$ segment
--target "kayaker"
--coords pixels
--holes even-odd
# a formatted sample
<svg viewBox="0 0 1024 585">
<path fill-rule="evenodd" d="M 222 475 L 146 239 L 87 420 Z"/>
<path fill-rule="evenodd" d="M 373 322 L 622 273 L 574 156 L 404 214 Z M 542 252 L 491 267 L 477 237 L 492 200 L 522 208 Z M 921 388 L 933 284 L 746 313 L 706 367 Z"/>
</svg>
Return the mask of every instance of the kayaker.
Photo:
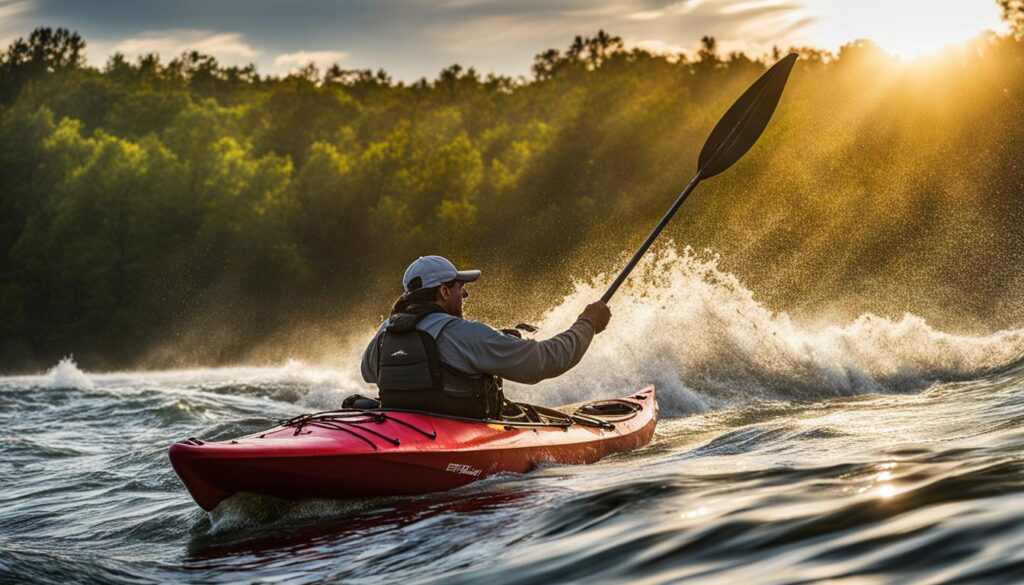
<svg viewBox="0 0 1024 585">
<path fill-rule="evenodd" d="M 406 270 L 403 279 L 404 292 L 395 303 L 390 316 L 380 327 L 363 354 L 361 369 L 364 380 L 378 385 L 381 407 L 416 410 L 473 418 L 500 418 L 503 399 L 502 378 L 529 385 L 561 375 L 576 365 L 587 350 L 594 335 L 604 330 L 611 316 L 608 306 L 602 300 L 588 305 L 569 329 L 549 339 L 541 341 L 521 338 L 515 330 L 497 330 L 483 323 L 463 318 L 463 300 L 469 296 L 465 285 L 480 278 L 480 270 L 459 270 L 448 260 L 440 256 L 424 256 L 413 262 Z"/>
</svg>

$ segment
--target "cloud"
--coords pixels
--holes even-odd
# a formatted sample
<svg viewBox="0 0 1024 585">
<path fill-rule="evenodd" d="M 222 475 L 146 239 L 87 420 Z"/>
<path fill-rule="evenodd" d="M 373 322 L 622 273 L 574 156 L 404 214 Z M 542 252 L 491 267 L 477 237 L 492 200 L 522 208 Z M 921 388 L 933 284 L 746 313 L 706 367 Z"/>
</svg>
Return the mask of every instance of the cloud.
<svg viewBox="0 0 1024 585">
<path fill-rule="evenodd" d="M 175 29 L 173 30 L 144 32 L 137 36 L 120 41 L 111 47 L 111 51 L 121 52 L 129 57 L 152 53 L 157 53 L 165 57 L 172 57 L 184 52 L 193 50 L 214 56 L 219 60 L 228 63 L 238 63 L 253 59 L 261 52 L 245 42 L 242 34 L 194 29 Z"/>
<path fill-rule="evenodd" d="M 802 0 L 691 0 L 666 6 L 664 16 L 656 20 L 639 23 L 647 25 L 642 32 L 627 31 L 626 38 L 659 39 L 654 41 L 630 42 L 640 47 L 659 52 L 696 51 L 701 36 L 710 35 L 717 39 L 720 53 L 726 54 L 732 51 L 744 51 L 753 56 L 768 53 L 773 45 L 799 44 L 806 31 L 816 20 Z M 664 50 L 657 45 L 664 42 Z"/>
<path fill-rule="evenodd" d="M 692 52 L 698 49 L 700 38 L 705 35 L 715 36 L 723 50 L 744 50 L 757 55 L 770 51 L 773 44 L 795 44 L 813 19 L 802 0 L 643 0 L 628 3 L 617 0 L 525 0 L 509 3 L 450 0 L 457 3 L 458 11 L 449 11 L 449 20 L 431 27 L 430 34 L 436 45 L 458 60 L 471 62 L 495 56 L 510 45 L 534 47 L 537 53 L 546 46 L 565 46 L 575 34 L 590 35 L 601 29 L 623 37 L 627 44 L 662 53 Z"/>
<path fill-rule="evenodd" d="M 659 18 L 664 15 L 664 10 L 652 10 L 650 11 L 642 11 L 633 13 L 627 16 L 631 20 L 643 21 L 646 20 L 653 20 Z"/>
<path fill-rule="evenodd" d="M 4 20 L 15 17 L 29 11 L 33 6 L 33 2 L 26 0 L 21 1 L 8 1 L 0 2 L 0 20 Z"/>
<path fill-rule="evenodd" d="M 667 43 L 664 41 L 656 39 L 652 39 L 648 40 L 644 40 L 634 43 L 636 47 L 640 48 L 655 54 L 676 54 L 685 52 L 686 48 L 680 45 L 676 44 Z"/>
<path fill-rule="evenodd" d="M 775 45 L 807 44 L 820 23 L 812 20 L 826 10 L 838 11 L 835 0 L 411 0 L 363 3 L 319 0 L 297 0 L 293 2 L 256 2 L 267 9 L 252 10 L 253 0 L 149 0 L 102 0 L 102 4 L 119 8 L 102 11 L 81 0 L 0 0 L 0 39 L 11 25 L 9 14 L 86 31 L 90 54 L 104 57 L 115 50 L 132 57 L 152 51 L 170 59 L 189 49 L 212 54 L 225 66 L 256 62 L 263 73 L 278 74 L 311 61 L 320 66 L 343 59 L 349 68 L 385 68 L 398 79 L 410 81 L 454 63 L 504 74 L 528 74 L 532 57 L 548 48 L 565 48 L 576 35 L 592 35 L 601 29 L 623 38 L 627 45 L 674 52 L 680 47 L 692 54 L 705 34 L 716 37 L 721 51 L 744 50 L 753 55 L 764 55 Z M 908 0 L 871 0 L 875 2 L 901 3 Z"/>
<path fill-rule="evenodd" d="M 0 0 L 0 46 L 4 49 L 19 36 L 26 36 L 29 31 L 23 29 L 25 23 L 23 17 L 35 8 L 34 2 L 30 0 Z"/>
<path fill-rule="evenodd" d="M 731 15 L 762 11 L 766 9 L 771 10 L 772 8 L 795 9 L 798 7 L 779 0 L 741 0 L 741 1 L 724 5 L 720 10 L 721 14 Z"/>
<path fill-rule="evenodd" d="M 327 50 L 315 51 L 308 51 L 302 50 L 300 51 L 280 54 L 275 57 L 274 61 L 274 65 L 280 66 L 285 65 L 302 66 L 311 63 L 322 69 L 346 59 L 347 53 L 342 51 L 331 51 Z"/>
</svg>

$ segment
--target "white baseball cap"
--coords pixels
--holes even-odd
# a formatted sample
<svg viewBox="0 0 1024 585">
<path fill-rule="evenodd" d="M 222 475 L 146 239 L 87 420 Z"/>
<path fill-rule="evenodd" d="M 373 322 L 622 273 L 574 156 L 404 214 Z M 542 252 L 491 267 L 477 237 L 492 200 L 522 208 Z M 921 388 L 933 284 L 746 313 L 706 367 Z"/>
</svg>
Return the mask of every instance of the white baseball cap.
<svg viewBox="0 0 1024 585">
<path fill-rule="evenodd" d="M 444 283 L 453 281 L 472 282 L 477 280 L 481 274 L 481 270 L 469 270 L 459 271 L 450 261 L 443 257 L 434 255 L 419 257 L 408 267 L 403 276 L 403 285 L 406 292 L 426 288 L 430 288 L 438 286 Z M 412 282 L 417 278 L 419 282 Z"/>
</svg>

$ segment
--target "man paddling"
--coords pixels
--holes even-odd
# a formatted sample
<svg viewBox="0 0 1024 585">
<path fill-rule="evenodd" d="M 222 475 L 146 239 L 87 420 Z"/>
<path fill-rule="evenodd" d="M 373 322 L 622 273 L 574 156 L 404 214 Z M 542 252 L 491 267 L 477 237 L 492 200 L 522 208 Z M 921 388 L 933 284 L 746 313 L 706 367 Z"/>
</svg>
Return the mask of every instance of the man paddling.
<svg viewBox="0 0 1024 585">
<path fill-rule="evenodd" d="M 602 300 L 588 305 L 569 329 L 549 339 L 541 341 L 521 339 L 516 331 L 498 331 L 483 323 L 463 318 L 462 301 L 469 296 L 465 285 L 480 278 L 480 270 L 459 271 L 449 260 L 439 256 L 424 256 L 413 262 L 406 270 L 403 279 L 404 292 L 394 305 L 391 315 L 380 327 L 363 354 L 361 369 L 364 380 L 378 385 L 382 407 L 425 411 L 472 418 L 501 418 L 502 379 L 529 384 L 561 375 L 576 365 L 587 350 L 594 335 L 604 330 L 610 318 L 610 310 Z"/>
</svg>

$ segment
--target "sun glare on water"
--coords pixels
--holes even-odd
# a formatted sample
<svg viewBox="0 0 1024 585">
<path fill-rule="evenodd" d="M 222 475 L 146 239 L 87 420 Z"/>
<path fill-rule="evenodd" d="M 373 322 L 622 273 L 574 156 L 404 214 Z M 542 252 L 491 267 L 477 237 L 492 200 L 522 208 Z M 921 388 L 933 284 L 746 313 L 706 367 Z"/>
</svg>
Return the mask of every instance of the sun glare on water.
<svg viewBox="0 0 1024 585">
<path fill-rule="evenodd" d="M 936 53 L 948 47 L 965 43 L 987 30 L 1001 30 L 1004 26 L 1000 18 L 999 8 L 995 0 L 862 0 L 855 2 L 828 0 L 807 0 L 807 7 L 818 14 L 817 22 L 813 26 L 815 39 L 811 42 L 819 45 L 835 47 L 855 39 L 868 39 L 891 53 L 907 59 Z"/>
</svg>

